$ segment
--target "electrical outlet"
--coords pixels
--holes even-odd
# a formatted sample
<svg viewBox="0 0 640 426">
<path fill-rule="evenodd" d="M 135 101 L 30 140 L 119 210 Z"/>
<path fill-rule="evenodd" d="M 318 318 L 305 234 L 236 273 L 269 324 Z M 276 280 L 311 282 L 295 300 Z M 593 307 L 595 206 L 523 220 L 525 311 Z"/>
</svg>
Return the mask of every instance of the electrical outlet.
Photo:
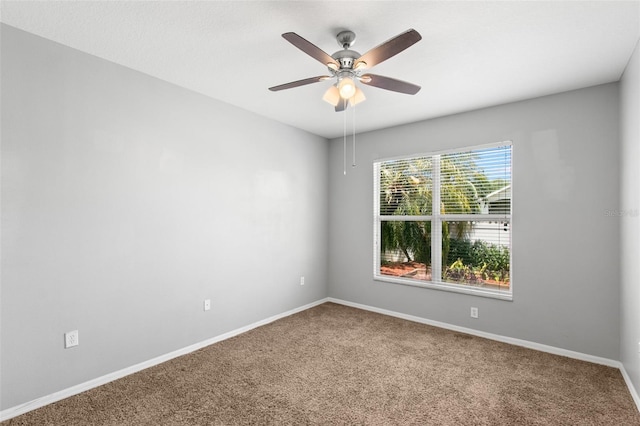
<svg viewBox="0 0 640 426">
<path fill-rule="evenodd" d="M 203 307 L 204 305 L 204 311 L 207 311 L 211 309 L 211 303 L 210 299 L 205 299 L 204 302 Z"/>
<path fill-rule="evenodd" d="M 65 333 L 65 348 L 69 348 L 71 347 L 78 346 L 79 344 L 79 337 L 78 330 L 76 330 Z"/>
<path fill-rule="evenodd" d="M 300 285 L 303 286 L 305 285 L 305 278 L 306 277 L 302 276 L 300 278 Z"/>
<path fill-rule="evenodd" d="M 479 316 L 478 308 L 476 307 L 471 307 L 470 310 L 470 316 L 473 318 L 478 318 Z"/>
</svg>

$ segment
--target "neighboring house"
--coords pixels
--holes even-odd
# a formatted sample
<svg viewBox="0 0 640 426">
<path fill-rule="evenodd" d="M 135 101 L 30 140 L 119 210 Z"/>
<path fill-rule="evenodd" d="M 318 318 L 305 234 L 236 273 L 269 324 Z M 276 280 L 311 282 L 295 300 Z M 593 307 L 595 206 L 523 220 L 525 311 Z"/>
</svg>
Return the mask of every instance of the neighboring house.
<svg viewBox="0 0 640 426">
<path fill-rule="evenodd" d="M 482 240 L 490 244 L 500 245 L 510 247 L 511 241 L 510 220 L 505 221 L 474 222 L 468 236 L 471 241 Z M 481 214 L 510 214 L 511 210 L 511 184 L 506 186 L 487 195 L 479 200 Z"/>
<path fill-rule="evenodd" d="M 506 185 L 506 186 L 487 195 L 479 200 L 481 214 L 510 214 L 511 200 L 511 185 Z"/>
</svg>

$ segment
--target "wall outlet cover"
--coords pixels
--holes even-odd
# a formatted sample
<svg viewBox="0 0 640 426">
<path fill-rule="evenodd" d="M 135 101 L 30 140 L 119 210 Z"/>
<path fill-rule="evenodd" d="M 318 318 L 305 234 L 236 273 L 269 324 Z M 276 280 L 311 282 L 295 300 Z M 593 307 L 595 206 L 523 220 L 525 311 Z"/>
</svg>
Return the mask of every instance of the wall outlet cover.
<svg viewBox="0 0 640 426">
<path fill-rule="evenodd" d="M 69 348 L 71 347 L 78 346 L 79 344 L 79 335 L 78 330 L 74 330 L 69 332 L 65 333 L 65 348 Z"/>
</svg>

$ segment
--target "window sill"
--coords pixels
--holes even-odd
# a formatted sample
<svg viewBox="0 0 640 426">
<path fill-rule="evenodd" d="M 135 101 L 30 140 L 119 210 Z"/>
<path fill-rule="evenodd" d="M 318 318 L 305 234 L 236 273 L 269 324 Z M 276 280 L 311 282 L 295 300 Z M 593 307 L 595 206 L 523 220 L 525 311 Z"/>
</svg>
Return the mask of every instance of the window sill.
<svg viewBox="0 0 640 426">
<path fill-rule="evenodd" d="M 510 301 L 514 299 L 511 291 L 506 291 L 486 289 L 485 288 L 443 283 L 420 281 L 404 278 L 394 277 L 379 275 L 374 275 L 374 281 L 386 282 L 417 287 L 446 291 L 496 299 Z"/>
</svg>

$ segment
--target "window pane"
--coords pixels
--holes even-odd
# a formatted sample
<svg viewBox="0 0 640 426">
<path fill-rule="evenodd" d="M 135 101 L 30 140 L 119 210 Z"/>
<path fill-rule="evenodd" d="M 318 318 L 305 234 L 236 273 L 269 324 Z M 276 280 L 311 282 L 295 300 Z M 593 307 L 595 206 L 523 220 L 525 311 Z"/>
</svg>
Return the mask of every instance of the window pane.
<svg viewBox="0 0 640 426">
<path fill-rule="evenodd" d="M 380 255 L 380 275 L 410 278 L 420 280 L 431 281 L 431 221 L 381 221 Z"/>
<path fill-rule="evenodd" d="M 432 157 L 416 157 L 416 158 L 387 161 L 380 163 L 380 215 L 431 215 L 432 187 Z"/>
<path fill-rule="evenodd" d="M 442 252 L 444 264 L 442 268 L 442 281 L 501 290 L 509 290 L 510 284 L 510 223 L 503 221 L 499 222 L 493 221 L 450 221 L 443 223 L 443 231 Z"/>
<path fill-rule="evenodd" d="M 442 214 L 510 214 L 511 204 L 511 145 L 493 148 L 441 155 L 440 172 L 441 190 Z"/>
</svg>

